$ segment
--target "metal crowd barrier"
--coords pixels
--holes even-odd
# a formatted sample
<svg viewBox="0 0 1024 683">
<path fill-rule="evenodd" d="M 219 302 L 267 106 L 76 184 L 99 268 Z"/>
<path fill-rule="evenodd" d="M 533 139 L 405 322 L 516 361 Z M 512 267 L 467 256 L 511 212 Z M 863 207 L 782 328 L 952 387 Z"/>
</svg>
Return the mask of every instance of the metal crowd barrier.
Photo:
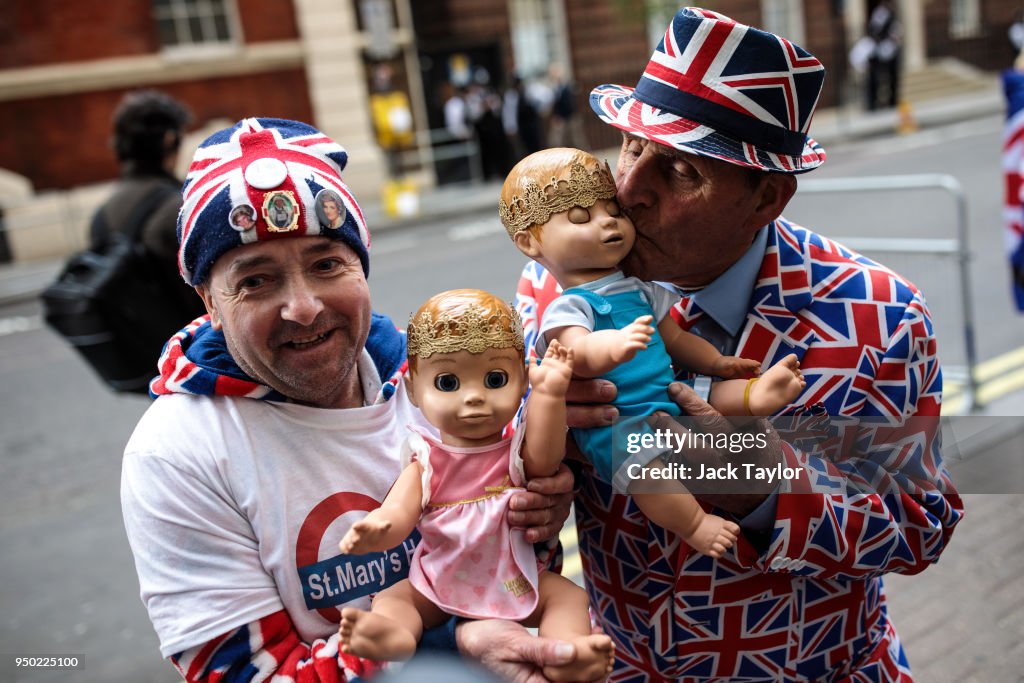
<svg viewBox="0 0 1024 683">
<path fill-rule="evenodd" d="M 961 379 L 964 383 L 963 401 L 965 411 L 970 412 L 977 407 L 977 353 L 975 339 L 974 313 L 969 266 L 970 259 L 966 195 L 959 181 L 949 174 L 914 174 L 850 178 L 808 179 L 800 181 L 798 194 L 849 193 L 920 190 L 941 190 L 952 196 L 956 209 L 956 236 L 949 239 L 883 237 L 836 237 L 836 241 L 858 252 L 880 252 L 900 254 L 934 255 L 948 257 L 956 260 L 966 368 L 944 367 L 944 374 L 953 379 Z"/>
</svg>

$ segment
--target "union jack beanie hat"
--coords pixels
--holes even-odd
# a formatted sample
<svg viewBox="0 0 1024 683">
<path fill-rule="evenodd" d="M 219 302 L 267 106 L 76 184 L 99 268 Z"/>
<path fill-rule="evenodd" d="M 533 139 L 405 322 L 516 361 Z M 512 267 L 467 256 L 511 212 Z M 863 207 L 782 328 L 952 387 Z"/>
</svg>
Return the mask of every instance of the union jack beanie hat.
<svg viewBox="0 0 1024 683">
<path fill-rule="evenodd" d="M 230 249 L 253 242 L 307 236 L 324 236 L 342 241 L 359 256 L 364 273 L 368 275 L 370 238 L 361 209 L 341 176 L 349 155 L 339 144 L 307 124 L 282 119 L 248 118 L 207 138 L 196 151 L 183 187 L 183 204 L 177 222 L 179 272 L 193 286 L 204 283 L 214 262 Z"/>
<path fill-rule="evenodd" d="M 824 149 L 807 134 L 826 74 L 820 61 L 804 49 L 779 36 L 737 22 L 718 13 L 689 6 L 680 10 L 674 17 L 635 88 L 604 84 L 591 91 L 590 106 L 604 122 L 637 136 L 684 151 L 752 168 L 789 173 L 802 173 L 817 167 L 827 158 Z"/>
</svg>

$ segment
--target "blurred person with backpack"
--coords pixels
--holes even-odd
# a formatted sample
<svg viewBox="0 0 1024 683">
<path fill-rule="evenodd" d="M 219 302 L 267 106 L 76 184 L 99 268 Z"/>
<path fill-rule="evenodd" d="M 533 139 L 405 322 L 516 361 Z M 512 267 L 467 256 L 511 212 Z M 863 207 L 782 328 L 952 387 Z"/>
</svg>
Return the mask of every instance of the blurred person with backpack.
<svg viewBox="0 0 1024 683">
<path fill-rule="evenodd" d="M 116 391 L 148 394 L 149 381 L 157 374 L 157 362 L 165 341 L 176 330 L 206 312 L 201 299 L 180 275 L 177 258 L 177 216 L 181 206 L 180 183 L 172 174 L 183 131 L 191 117 L 184 106 L 166 94 L 154 91 L 138 91 L 127 94 L 114 112 L 112 144 L 121 168 L 121 176 L 111 196 L 94 212 L 90 227 L 89 249 L 73 254 L 55 281 L 42 294 L 45 321 L 76 350 L 110 388 Z"/>
<path fill-rule="evenodd" d="M 181 277 L 178 270 L 176 222 L 181 205 L 180 191 L 182 183 L 173 173 L 184 129 L 191 122 L 191 115 L 184 105 L 165 93 L 153 90 L 138 90 L 125 95 L 114 114 L 112 145 L 120 166 L 121 176 L 112 194 L 97 210 L 90 228 L 90 249 L 102 252 L 114 234 L 131 237 L 134 230 L 139 229 L 139 242 L 154 264 L 153 277 L 161 280 L 169 297 L 159 305 L 166 307 L 175 306 L 181 313 L 178 326 L 205 312 L 201 299 Z M 167 332 L 172 333 L 175 328 L 173 324 Z"/>
</svg>

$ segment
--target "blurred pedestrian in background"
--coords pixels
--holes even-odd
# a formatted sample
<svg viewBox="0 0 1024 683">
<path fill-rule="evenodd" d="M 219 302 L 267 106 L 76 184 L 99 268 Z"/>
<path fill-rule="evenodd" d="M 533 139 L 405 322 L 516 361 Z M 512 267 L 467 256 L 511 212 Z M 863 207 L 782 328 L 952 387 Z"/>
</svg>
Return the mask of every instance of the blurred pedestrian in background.
<svg viewBox="0 0 1024 683">
<path fill-rule="evenodd" d="M 491 86 L 491 76 L 483 67 L 476 69 L 473 82 L 469 86 L 466 97 L 468 114 L 478 146 L 483 179 L 503 179 L 512 166 L 510 145 L 503 126 L 503 99 Z"/>
<path fill-rule="evenodd" d="M 586 148 L 586 144 L 581 138 L 578 120 L 576 116 L 577 108 L 573 84 L 566 78 L 564 68 L 559 64 L 551 64 L 548 73 L 548 78 L 552 93 L 552 101 L 548 126 L 548 147 L 573 147 L 582 149 Z"/>
<path fill-rule="evenodd" d="M 474 139 L 467 99 L 467 87 L 450 82 L 443 83 L 442 91 L 444 123 L 448 138 L 444 144 L 451 146 L 464 145 Z M 469 181 L 472 177 L 470 159 L 464 153 L 460 152 L 451 157 L 440 160 L 437 165 L 438 181 L 444 183 Z"/>
<path fill-rule="evenodd" d="M 173 175 L 182 136 L 192 117 L 185 106 L 167 94 L 152 89 L 129 92 L 122 100 L 114 113 L 112 145 L 120 165 L 121 177 L 112 194 L 96 211 L 90 229 L 90 249 L 100 252 L 115 235 L 132 235 L 141 222 L 140 243 L 154 263 L 153 278 L 159 279 L 168 298 L 153 305 L 180 311 L 178 317 L 181 325 L 206 311 L 194 289 L 185 283 L 178 271 L 176 222 L 181 203 L 180 189 L 182 182 Z"/>
<path fill-rule="evenodd" d="M 870 14 L 867 29 L 867 37 L 873 41 L 874 48 L 868 60 L 867 105 L 868 110 L 875 110 L 881 108 L 893 108 L 897 106 L 899 97 L 899 78 L 902 37 L 902 27 L 890 0 L 880 0 Z"/>
<path fill-rule="evenodd" d="M 523 157 L 546 147 L 543 119 L 539 108 L 535 100 L 527 91 L 526 84 L 520 76 L 512 75 L 510 85 L 504 96 L 503 112 L 506 134 L 513 138 L 514 151 L 513 156 L 516 161 Z"/>
</svg>

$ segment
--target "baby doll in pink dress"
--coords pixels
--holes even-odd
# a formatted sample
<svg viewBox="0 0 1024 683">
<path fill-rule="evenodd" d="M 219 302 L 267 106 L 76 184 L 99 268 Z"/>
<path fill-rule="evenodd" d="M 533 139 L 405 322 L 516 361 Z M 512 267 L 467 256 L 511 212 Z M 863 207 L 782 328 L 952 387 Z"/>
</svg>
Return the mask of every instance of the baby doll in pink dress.
<svg viewBox="0 0 1024 683">
<path fill-rule="evenodd" d="M 532 477 L 554 475 L 565 453 L 565 393 L 572 375 L 573 353 L 556 342 L 549 347 L 541 363 L 526 369 L 522 328 L 517 314 L 499 298 L 480 290 L 453 290 L 433 296 L 414 315 L 408 325 L 409 372 L 405 384 L 412 401 L 441 435 L 439 440 L 426 432 L 414 431 L 406 446 L 407 464 L 381 506 L 353 525 L 339 544 L 342 552 L 359 554 L 385 550 L 402 542 L 417 525 L 422 536 L 411 563 L 409 577 L 376 595 L 370 611 L 343 608 L 340 632 L 343 651 L 370 659 L 401 660 L 413 655 L 422 632 L 455 615 L 474 619 L 503 618 L 538 627 L 540 635 L 570 641 L 578 652 L 572 664 L 545 669 L 545 675 L 556 680 L 598 680 L 612 669 L 614 651 L 609 637 L 592 633 L 585 591 L 560 575 L 540 569 L 532 546 L 506 519 L 509 497 Z M 531 392 L 521 427 L 508 437 L 503 433 L 519 407 L 529 378 Z"/>
</svg>

